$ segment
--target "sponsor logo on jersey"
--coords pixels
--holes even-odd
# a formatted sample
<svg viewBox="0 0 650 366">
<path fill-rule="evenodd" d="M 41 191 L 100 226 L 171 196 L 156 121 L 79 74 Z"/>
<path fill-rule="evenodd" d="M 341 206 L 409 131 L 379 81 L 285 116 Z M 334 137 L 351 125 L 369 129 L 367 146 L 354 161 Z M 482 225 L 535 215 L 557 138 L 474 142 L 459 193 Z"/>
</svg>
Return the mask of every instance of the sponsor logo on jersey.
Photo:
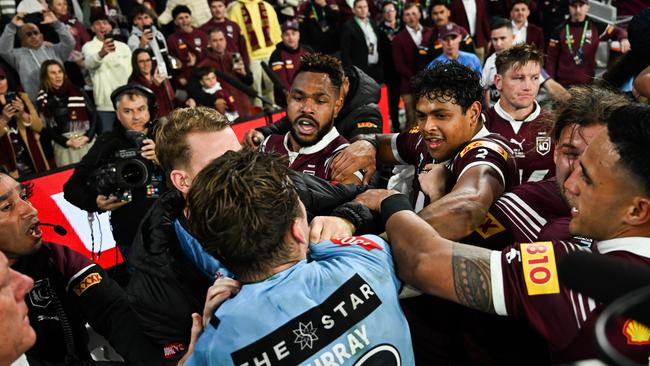
<svg viewBox="0 0 650 366">
<path fill-rule="evenodd" d="M 461 158 L 470 151 L 476 149 L 481 148 L 485 148 L 493 151 L 497 153 L 502 156 L 505 161 L 508 157 L 508 153 L 502 146 L 495 142 L 483 140 L 479 140 L 469 143 L 460 153 Z"/>
<path fill-rule="evenodd" d="M 177 353 L 186 351 L 187 349 L 186 345 L 183 343 L 178 342 L 174 343 L 171 343 L 164 346 L 164 356 L 166 359 L 170 359 L 174 357 Z"/>
<path fill-rule="evenodd" d="M 364 237 L 358 236 L 350 236 L 352 237 L 336 238 L 331 240 L 332 243 L 341 246 L 346 246 L 357 245 L 365 249 L 365 250 L 370 251 L 374 249 L 378 249 L 383 251 L 383 248 L 379 244 Z"/>
<path fill-rule="evenodd" d="M 536 149 L 537 153 L 543 156 L 547 154 L 551 151 L 551 146 L 552 144 L 550 136 L 537 136 L 536 139 Z"/>
<path fill-rule="evenodd" d="M 313 365 L 342 364 L 356 355 L 362 354 L 371 343 L 370 337 L 372 336 L 363 320 L 383 303 L 368 283 L 360 275 L 356 274 L 335 291 L 323 302 L 299 315 L 253 343 L 232 353 L 231 357 L 235 365 L 298 365 L 313 357 Z M 327 362 L 338 359 L 338 363 Z"/>
<path fill-rule="evenodd" d="M 628 320 L 624 323 L 622 331 L 627 339 L 627 343 L 631 345 L 650 345 L 650 327 L 643 324 L 634 320 Z"/>
<path fill-rule="evenodd" d="M 408 133 L 411 134 L 419 134 L 420 132 L 419 127 L 417 126 L 415 127 L 411 127 L 413 128 L 409 129 Z"/>
<path fill-rule="evenodd" d="M 357 124 L 357 128 L 377 128 L 377 126 L 375 123 L 371 122 L 358 122 Z"/>
<path fill-rule="evenodd" d="M 80 296 L 89 288 L 101 282 L 102 278 L 100 274 L 96 272 L 93 272 L 88 275 L 76 285 L 73 289 L 74 293 L 78 296 Z"/>
<path fill-rule="evenodd" d="M 523 273 L 528 295 L 531 296 L 535 295 L 556 294 L 560 292 L 554 250 L 552 242 L 537 242 L 539 243 L 520 244 L 522 260 Z"/>
<path fill-rule="evenodd" d="M 498 221 L 493 215 L 488 212 L 483 223 L 478 226 L 475 230 L 483 239 L 487 239 L 492 236 L 498 233 L 505 231 L 505 227 L 500 223 Z"/>
</svg>

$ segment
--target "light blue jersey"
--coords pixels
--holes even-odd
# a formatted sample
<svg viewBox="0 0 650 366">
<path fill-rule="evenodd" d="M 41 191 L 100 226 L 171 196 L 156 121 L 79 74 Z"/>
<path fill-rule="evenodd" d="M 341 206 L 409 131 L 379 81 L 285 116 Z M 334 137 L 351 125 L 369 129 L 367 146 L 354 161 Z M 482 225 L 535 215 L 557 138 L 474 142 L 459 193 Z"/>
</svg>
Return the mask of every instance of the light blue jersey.
<svg viewBox="0 0 650 366">
<path fill-rule="evenodd" d="M 310 248 L 309 261 L 305 260 L 261 282 L 244 285 L 236 296 L 221 305 L 199 339 L 195 350 L 186 366 L 200 365 L 303 365 L 322 366 L 345 365 L 413 365 L 414 361 L 409 328 L 399 303 L 398 295 L 401 284 L 396 275 L 389 245 L 377 236 L 367 235 L 323 242 Z"/>
<path fill-rule="evenodd" d="M 468 52 L 459 51 L 459 57 L 455 60 L 451 60 L 444 55 L 444 53 L 440 55 L 429 64 L 427 68 L 431 68 L 437 63 L 447 63 L 455 61 L 463 65 L 468 67 L 478 73 L 479 77 L 481 75 L 482 69 L 480 61 L 476 55 Z"/>
</svg>

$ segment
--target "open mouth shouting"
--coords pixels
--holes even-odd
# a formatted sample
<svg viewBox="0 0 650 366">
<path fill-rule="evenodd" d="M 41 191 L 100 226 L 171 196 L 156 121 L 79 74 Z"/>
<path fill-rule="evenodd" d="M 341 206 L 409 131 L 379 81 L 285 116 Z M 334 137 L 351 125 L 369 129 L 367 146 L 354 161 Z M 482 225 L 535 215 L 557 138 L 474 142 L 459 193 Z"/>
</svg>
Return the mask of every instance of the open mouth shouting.
<svg viewBox="0 0 650 366">
<path fill-rule="evenodd" d="M 40 223 L 39 221 L 35 221 L 26 229 L 26 234 L 36 240 L 40 240 L 42 236 L 42 232 L 40 226 L 39 227 Z"/>
<path fill-rule="evenodd" d="M 296 120 L 295 124 L 297 127 L 297 131 L 300 135 L 304 135 L 308 136 L 316 134 L 318 131 L 318 123 L 311 119 L 306 117 L 300 117 Z"/>
</svg>

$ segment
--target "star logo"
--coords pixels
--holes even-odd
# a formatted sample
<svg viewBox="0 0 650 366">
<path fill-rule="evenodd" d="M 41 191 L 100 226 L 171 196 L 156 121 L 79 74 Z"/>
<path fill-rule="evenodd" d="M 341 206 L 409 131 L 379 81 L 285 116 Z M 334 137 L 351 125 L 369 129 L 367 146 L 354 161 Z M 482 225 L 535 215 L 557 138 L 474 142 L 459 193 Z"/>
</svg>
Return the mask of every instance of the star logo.
<svg viewBox="0 0 650 366">
<path fill-rule="evenodd" d="M 293 343 L 300 344 L 302 350 L 308 346 L 310 350 L 313 346 L 313 342 L 319 339 L 316 333 L 317 328 L 314 328 L 312 322 L 305 324 L 299 321 L 299 328 L 292 331 L 297 336 Z"/>
</svg>

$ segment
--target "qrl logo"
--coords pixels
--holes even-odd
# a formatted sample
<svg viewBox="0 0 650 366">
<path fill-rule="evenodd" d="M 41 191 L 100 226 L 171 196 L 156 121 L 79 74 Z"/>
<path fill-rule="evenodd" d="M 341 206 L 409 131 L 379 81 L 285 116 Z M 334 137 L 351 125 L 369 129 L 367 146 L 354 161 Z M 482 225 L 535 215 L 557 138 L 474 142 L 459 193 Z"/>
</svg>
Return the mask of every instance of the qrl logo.
<svg viewBox="0 0 650 366">
<path fill-rule="evenodd" d="M 551 151 L 551 143 L 552 145 L 551 138 L 548 136 L 542 136 L 540 137 L 536 137 L 536 150 L 539 154 L 543 156 L 547 154 Z"/>
<path fill-rule="evenodd" d="M 332 243 L 341 246 L 346 246 L 357 245 L 369 251 L 376 249 L 383 250 L 382 246 L 373 241 L 370 240 L 364 237 L 357 237 L 354 236 L 350 237 L 346 237 L 342 238 L 332 239 Z"/>
</svg>

